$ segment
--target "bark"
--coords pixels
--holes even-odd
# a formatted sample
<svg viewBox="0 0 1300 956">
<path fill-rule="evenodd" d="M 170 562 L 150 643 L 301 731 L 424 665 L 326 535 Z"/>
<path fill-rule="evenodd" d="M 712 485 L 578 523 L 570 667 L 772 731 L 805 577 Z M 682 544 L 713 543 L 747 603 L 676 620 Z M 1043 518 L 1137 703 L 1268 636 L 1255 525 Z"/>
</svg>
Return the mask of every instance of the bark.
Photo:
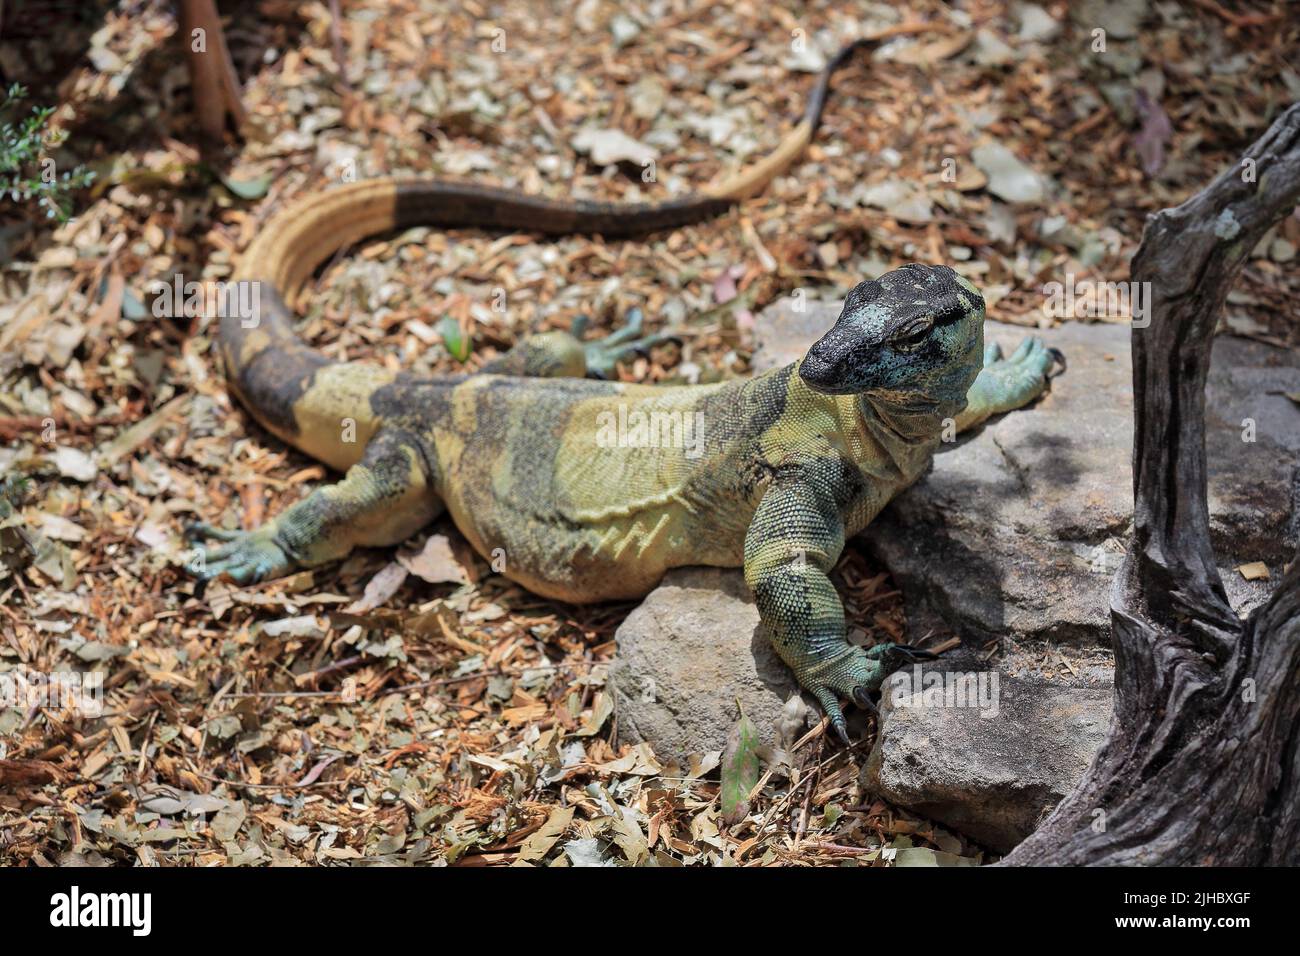
<svg viewBox="0 0 1300 956">
<path fill-rule="evenodd" d="M 1229 168 L 1193 199 L 1150 217 L 1132 267 L 1132 280 L 1151 283 L 1150 326 L 1132 330 L 1135 402 L 1134 539 L 1112 585 L 1111 604 L 1116 667 L 1115 709 L 1108 740 L 1079 785 L 1040 827 L 1003 861 L 1008 864 L 1300 864 L 1300 554 L 1264 606 L 1242 622 L 1228 604 L 1210 544 L 1204 435 L 1205 383 L 1217 317 L 1241 265 L 1266 231 L 1292 211 L 1300 197 L 1300 103 L 1287 110 L 1245 154 L 1248 161 Z"/>
<path fill-rule="evenodd" d="M 46 761 L 30 759 L 0 759 L 0 786 L 7 790 L 16 790 L 29 787 L 37 787 L 58 780 L 66 780 L 66 775 L 55 765 Z"/>
<path fill-rule="evenodd" d="M 238 79 L 226 43 L 215 0 L 179 0 L 181 41 L 185 44 L 197 119 L 203 135 L 212 141 L 221 141 L 228 117 L 237 131 L 245 119 Z M 204 30 L 205 50 L 194 50 L 193 32 L 196 28 Z"/>
</svg>

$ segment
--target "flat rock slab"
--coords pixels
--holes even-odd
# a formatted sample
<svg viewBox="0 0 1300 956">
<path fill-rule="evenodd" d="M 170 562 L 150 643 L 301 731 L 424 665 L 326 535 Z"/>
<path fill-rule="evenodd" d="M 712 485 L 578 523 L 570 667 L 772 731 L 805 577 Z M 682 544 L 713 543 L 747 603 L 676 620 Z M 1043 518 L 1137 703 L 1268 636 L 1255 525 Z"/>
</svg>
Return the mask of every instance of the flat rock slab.
<svg viewBox="0 0 1300 956">
<path fill-rule="evenodd" d="M 1105 740 L 1111 713 L 1111 689 L 1025 681 L 986 671 L 980 684 L 979 673 L 955 671 L 953 661 L 898 672 L 891 679 L 903 682 L 896 692 L 888 683 L 881 699 L 882 724 L 879 737 L 863 771 L 865 789 L 966 835 L 1002 854 L 1023 840 L 1076 784 Z M 978 692 L 945 696 L 926 682 L 959 675 L 977 680 L 964 686 Z"/>
<path fill-rule="evenodd" d="M 1011 352 L 1027 334 L 1037 334 L 1068 357 L 1069 369 L 1034 406 L 997 417 L 938 453 L 932 470 L 893 502 L 862 535 L 869 549 L 893 574 L 907 596 L 909 617 L 925 628 L 937 613 L 948 626 L 978 639 L 1067 640 L 1106 644 L 1109 630 L 1109 583 L 1131 529 L 1133 408 L 1130 337 L 1128 325 L 1068 323 L 1053 329 L 1035 330 L 988 321 L 985 336 Z M 1300 355 L 1230 335 L 1216 338 L 1207 392 L 1207 439 L 1211 528 L 1229 598 L 1240 612 L 1264 601 L 1271 584 L 1245 581 L 1235 566 L 1263 560 L 1276 579 L 1295 546 L 1300 444 L 1300 409 L 1282 393 L 1300 391 Z M 835 321 L 842 304 L 781 300 L 759 315 L 754 364 L 758 372 L 796 359 Z"/>
<path fill-rule="evenodd" d="M 1074 785 L 1102 741 L 1110 713 L 1111 685 L 1094 681 L 1081 671 L 1074 686 L 990 672 L 972 710 L 925 698 L 923 680 L 917 706 L 892 707 L 891 693 L 882 693 L 882 728 L 863 781 L 869 788 L 893 802 L 941 822 L 1000 852 L 1011 847 Z M 625 621 L 616 634 L 617 651 L 610 675 L 620 742 L 648 742 L 661 760 L 687 766 L 690 755 L 722 750 L 739 700 L 767 744 L 777 743 L 776 727 L 784 704 L 798 690 L 794 679 L 759 630 L 759 617 L 739 569 L 677 568 Z M 927 665 L 924 673 L 972 674 L 983 667 L 975 650 L 958 649 Z M 867 731 L 865 714 L 855 707 L 849 711 L 850 733 L 856 737 Z M 906 678 L 918 673 L 909 668 L 901 672 Z"/>
<path fill-rule="evenodd" d="M 934 468 L 879 516 L 861 539 L 893 573 L 906 594 L 909 615 L 941 615 L 949 627 L 976 638 L 1007 638 L 1001 670 L 998 716 L 985 719 L 968 707 L 892 707 L 886 694 L 882 732 L 867 773 L 869 785 L 889 800 L 947 824 L 1002 852 L 1020 841 L 1077 781 L 1103 740 L 1110 714 L 1109 668 L 1101 656 L 1108 636 L 1108 587 L 1131 522 L 1132 399 L 1128 326 L 1072 324 L 1036 333 L 1067 354 L 1070 368 L 1035 406 L 996 419 L 937 454 Z M 759 618 L 740 571 L 697 568 L 674 571 L 620 626 L 610 680 L 622 740 L 648 741 L 661 759 L 684 763 L 689 755 L 723 749 L 739 701 L 770 744 L 783 706 L 798 687 L 759 630 Z M 1300 456 L 1300 412 L 1281 392 L 1300 392 L 1300 356 L 1251 341 L 1222 335 L 1215 342 L 1207 404 L 1212 529 L 1230 596 L 1239 610 L 1264 599 L 1270 584 L 1245 582 L 1232 567 L 1246 561 L 1265 561 L 1276 577 L 1295 536 L 1296 459 Z M 801 313 L 786 299 L 760 315 L 755 365 L 759 371 L 795 360 L 835 321 L 840 304 L 808 302 Z M 1076 686 L 1024 676 L 1056 666 L 1057 656 L 1041 651 L 1042 640 L 1083 639 Z M 1034 330 L 989 322 L 985 334 L 1009 351 Z M 966 666 L 958 651 L 934 665 L 950 670 Z"/>
<path fill-rule="evenodd" d="M 759 631 L 760 618 L 741 572 L 733 569 L 687 568 L 672 570 L 644 602 L 629 614 L 616 633 L 617 650 L 608 681 L 614 696 L 620 741 L 649 742 L 659 758 L 685 765 L 688 755 L 723 750 L 728 732 L 737 719 L 737 698 L 768 744 L 775 744 L 775 730 L 783 704 L 799 690 L 796 680 Z"/>
</svg>

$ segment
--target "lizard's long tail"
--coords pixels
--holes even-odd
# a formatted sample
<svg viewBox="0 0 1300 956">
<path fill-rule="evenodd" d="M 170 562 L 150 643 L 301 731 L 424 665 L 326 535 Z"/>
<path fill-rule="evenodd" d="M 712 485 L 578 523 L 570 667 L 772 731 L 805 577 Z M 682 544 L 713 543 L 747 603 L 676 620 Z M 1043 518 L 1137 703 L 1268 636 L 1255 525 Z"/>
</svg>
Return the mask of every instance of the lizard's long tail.
<svg viewBox="0 0 1300 956">
<path fill-rule="evenodd" d="M 615 237 L 643 234 L 702 221 L 761 191 L 796 159 L 812 139 L 827 99 L 832 75 L 857 48 L 893 36 L 943 29 L 936 23 L 906 23 L 877 31 L 844 47 L 824 69 L 808 99 L 803 118 L 770 155 L 732 177 L 706 187 L 701 193 L 677 200 L 645 204 L 608 203 L 582 200 L 558 201 L 504 189 L 460 182 L 381 178 L 352 183 L 301 198 L 274 216 L 242 256 L 234 280 L 256 283 L 257 319 L 229 313 L 220 320 L 220 345 L 231 389 L 263 424 L 298 447 L 304 447 L 303 434 L 312 424 L 304 420 L 301 400 L 329 360 L 304 345 L 293 332 L 290 303 L 313 271 L 333 254 L 369 236 L 420 224 L 550 234 L 598 234 Z M 357 365 L 355 375 L 357 398 L 365 393 L 364 384 L 387 373 Z M 373 426 L 368 407 L 351 407 L 348 412 L 364 433 Z M 342 403 L 332 400 L 321 416 L 335 418 Z"/>
</svg>

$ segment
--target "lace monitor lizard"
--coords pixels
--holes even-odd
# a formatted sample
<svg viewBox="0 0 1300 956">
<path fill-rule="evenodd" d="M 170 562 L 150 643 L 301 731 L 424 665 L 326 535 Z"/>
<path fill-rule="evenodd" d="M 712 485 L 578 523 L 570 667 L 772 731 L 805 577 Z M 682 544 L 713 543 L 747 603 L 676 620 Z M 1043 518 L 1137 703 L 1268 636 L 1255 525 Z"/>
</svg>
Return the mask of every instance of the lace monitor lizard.
<svg viewBox="0 0 1300 956">
<path fill-rule="evenodd" d="M 558 331 L 526 339 L 479 374 L 422 378 L 361 363 L 333 363 L 297 339 L 287 303 L 324 259 L 364 237 L 417 224 L 558 233 L 643 234 L 712 217 L 762 188 L 797 157 L 817 127 L 833 72 L 859 44 L 880 39 L 881 33 L 844 48 L 820 76 L 801 122 L 769 158 L 696 196 L 645 206 L 553 200 L 470 184 L 385 178 L 352 183 L 301 200 L 273 217 L 242 258 L 234 280 L 258 284 L 260 311 L 253 322 L 226 315 L 220 322 L 220 350 L 231 391 L 268 431 L 346 475 L 314 491 L 258 529 L 236 532 L 197 524 L 194 533 L 224 542 L 195 567 L 199 576 L 248 583 L 342 558 L 355 547 L 395 545 L 446 512 L 480 555 L 505 554 L 505 576 L 546 597 L 572 602 L 636 598 L 651 591 L 668 568 L 690 565 L 741 566 L 777 652 L 820 703 L 840 737 L 847 739 L 840 696 L 868 707 L 899 649 L 889 644 L 866 650 L 848 643 L 843 607 L 828 576 L 844 544 L 926 469 L 947 422 L 959 429 L 1026 404 L 1043 392 L 1056 354 L 1031 337 L 1007 359 L 983 344 L 984 301 L 975 287 L 948 267 L 912 264 L 853 288 L 834 327 L 797 363 L 745 380 L 681 387 L 640 386 L 582 377 L 618 352 Z M 650 421 L 701 424 L 695 442 L 668 446 L 605 441 L 612 416 L 635 417 Z M 345 441 L 345 422 L 353 423 L 355 441 Z"/>
</svg>

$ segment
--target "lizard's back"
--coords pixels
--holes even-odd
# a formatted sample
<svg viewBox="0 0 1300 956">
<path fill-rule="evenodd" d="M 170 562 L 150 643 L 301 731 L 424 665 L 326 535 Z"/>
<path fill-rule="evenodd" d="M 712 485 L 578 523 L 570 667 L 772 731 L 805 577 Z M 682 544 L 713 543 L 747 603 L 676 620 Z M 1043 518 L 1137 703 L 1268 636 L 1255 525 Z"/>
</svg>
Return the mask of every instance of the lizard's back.
<svg viewBox="0 0 1300 956">
<path fill-rule="evenodd" d="M 745 533 L 770 473 L 762 435 L 780 414 L 789 368 L 753 380 L 694 387 L 627 386 L 608 382 L 480 376 L 454 382 L 431 380 L 398 382 L 377 394 L 371 404 L 387 425 L 420 430 L 426 454 L 435 461 L 435 488 L 458 527 L 484 556 L 504 559 L 504 573 L 545 596 L 584 601 L 643 595 L 669 567 L 691 564 L 740 565 Z"/>
</svg>

